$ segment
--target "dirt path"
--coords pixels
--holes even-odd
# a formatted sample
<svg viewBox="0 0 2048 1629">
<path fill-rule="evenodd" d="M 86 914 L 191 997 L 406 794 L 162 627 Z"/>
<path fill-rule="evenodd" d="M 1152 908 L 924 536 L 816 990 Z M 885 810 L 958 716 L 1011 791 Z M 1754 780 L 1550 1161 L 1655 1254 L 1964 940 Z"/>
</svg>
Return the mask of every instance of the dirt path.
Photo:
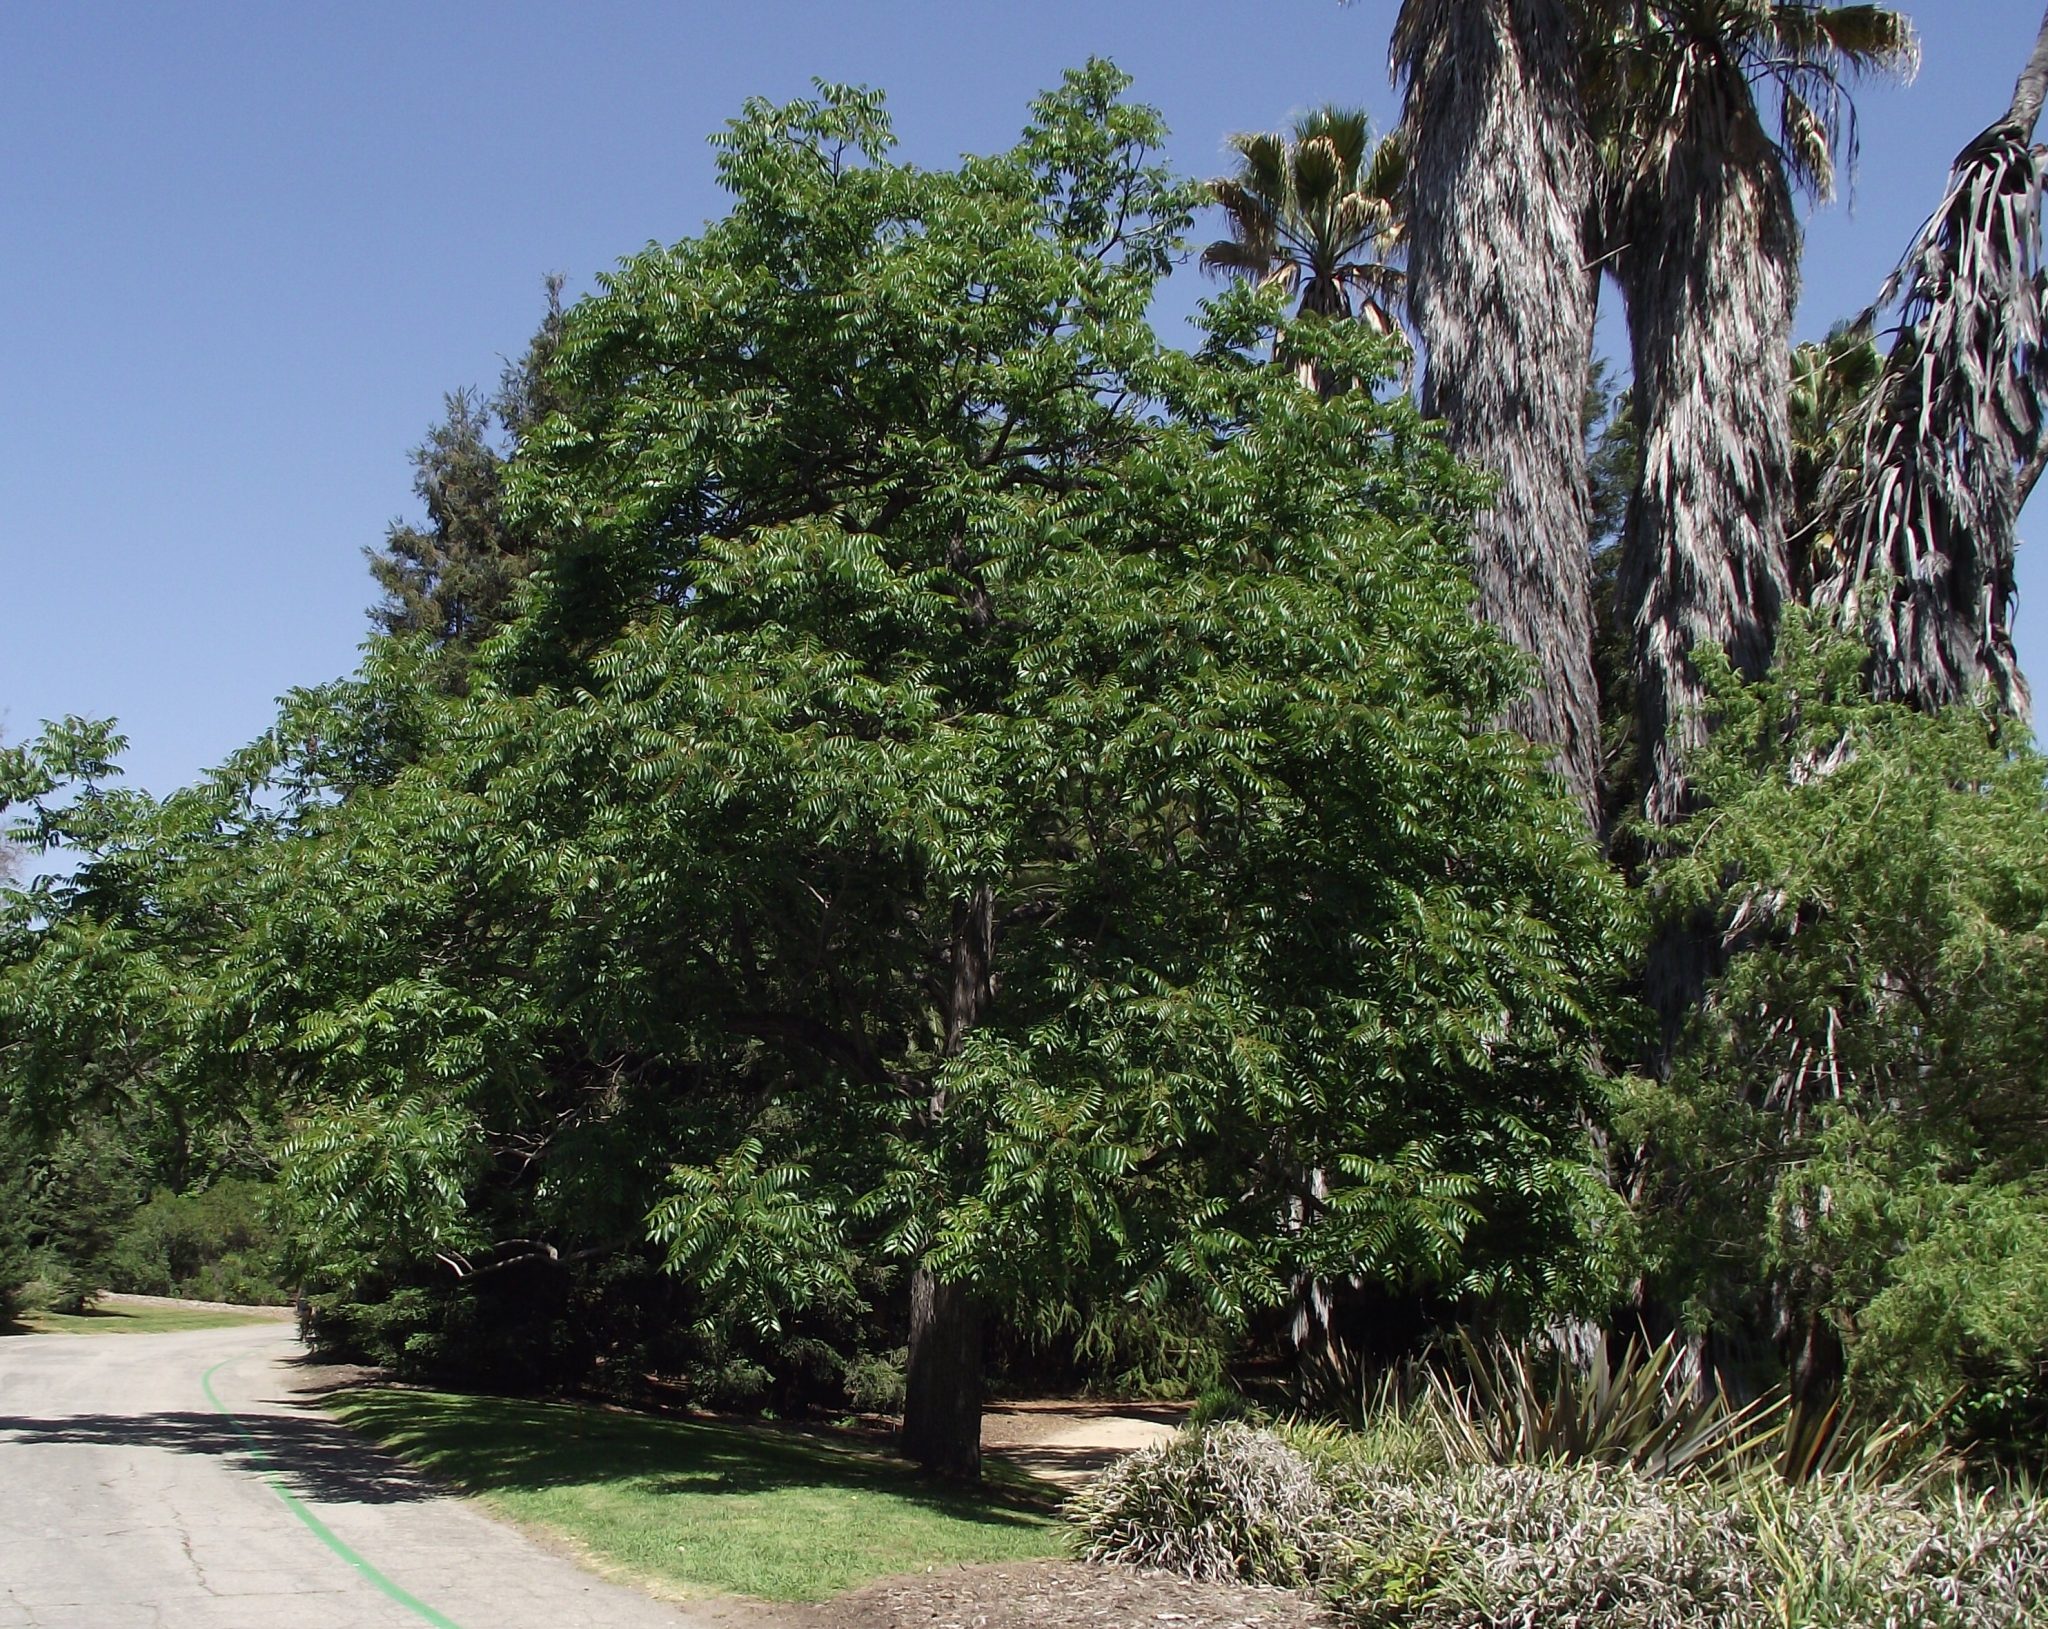
<svg viewBox="0 0 2048 1629">
<path fill-rule="evenodd" d="M 1168 1438 L 1186 1417 L 1186 1407 L 1174 1404 L 1091 1402 L 1057 1399 L 997 1403 L 984 1412 L 982 1434 L 984 1450 L 1064 1489 L 1073 1491 L 1119 1456 Z"/>
</svg>

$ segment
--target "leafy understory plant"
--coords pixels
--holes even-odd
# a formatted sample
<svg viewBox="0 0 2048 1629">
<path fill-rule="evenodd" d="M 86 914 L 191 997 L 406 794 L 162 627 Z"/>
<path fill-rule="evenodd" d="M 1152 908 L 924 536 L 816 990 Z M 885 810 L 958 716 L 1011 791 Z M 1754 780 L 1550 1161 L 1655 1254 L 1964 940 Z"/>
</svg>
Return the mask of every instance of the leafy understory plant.
<svg viewBox="0 0 2048 1629">
<path fill-rule="evenodd" d="M 1183 1431 L 1112 1466 L 1067 1503 L 1067 1515 L 1081 1530 L 1086 1558 L 1161 1569 L 1208 1581 L 1242 1580 L 1297 1588 L 1314 1581 L 1337 1536 L 1332 1488 L 1307 1457 L 1270 1432 L 1231 1421 L 1205 1430 Z"/>
<path fill-rule="evenodd" d="M 1183 1435 L 1126 1459 L 1068 1506 L 1084 1558 L 1312 1590 L 1350 1621 L 1380 1629 L 1751 1629 L 1770 1624 L 1868 1629 L 1938 1624 L 1959 1629 L 2023 1629 L 2048 1615 L 2048 1509 L 2030 1494 L 1876 1487 L 1838 1477 L 1795 1488 L 1764 1469 L 1729 1483 L 1648 1474 L 1624 1464 L 1465 1464 L 1432 1471 L 1376 1466 L 1332 1452 L 1297 1453 L 1272 1434 L 1237 1425 Z"/>
</svg>

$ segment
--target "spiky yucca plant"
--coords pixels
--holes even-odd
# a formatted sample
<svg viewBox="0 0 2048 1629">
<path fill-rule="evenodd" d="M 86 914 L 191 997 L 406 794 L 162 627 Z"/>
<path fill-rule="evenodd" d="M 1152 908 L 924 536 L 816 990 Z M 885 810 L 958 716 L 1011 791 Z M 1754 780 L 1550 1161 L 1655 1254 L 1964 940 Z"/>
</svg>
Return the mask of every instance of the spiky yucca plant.
<svg viewBox="0 0 2048 1629">
<path fill-rule="evenodd" d="M 1784 1430 L 1783 1408 L 1769 1399 L 1739 1406 L 1701 1382 L 1687 1346 L 1670 1337 L 1654 1347 L 1632 1340 L 1615 1357 L 1599 1342 L 1585 1365 L 1517 1346 L 1483 1346 L 1461 1333 L 1457 1368 L 1430 1371 L 1424 1403 L 1450 1464 L 1621 1464 L 1650 1475 L 1728 1479 L 1769 1458 Z"/>
</svg>

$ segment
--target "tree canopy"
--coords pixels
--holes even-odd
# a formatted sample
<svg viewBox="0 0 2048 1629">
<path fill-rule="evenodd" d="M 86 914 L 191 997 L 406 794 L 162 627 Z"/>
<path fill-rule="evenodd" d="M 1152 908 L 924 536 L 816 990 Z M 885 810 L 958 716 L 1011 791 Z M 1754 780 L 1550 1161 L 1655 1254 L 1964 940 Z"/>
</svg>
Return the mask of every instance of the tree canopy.
<svg viewBox="0 0 2048 1629">
<path fill-rule="evenodd" d="M 1488 727 L 1521 680 L 1513 651 L 1470 619 L 1462 533 L 1477 488 L 1405 402 L 1306 393 L 1267 364 L 1276 300 L 1239 288 L 1216 302 L 1199 356 L 1161 346 L 1144 319 L 1196 199 L 1153 160 L 1161 126 L 1098 64 L 1039 100 L 1016 148 L 941 172 L 895 163 L 879 99 L 835 86 L 787 107 L 752 102 L 718 141 L 733 212 L 699 237 L 628 260 L 567 317 L 547 381 L 561 406 L 528 431 L 508 475 L 508 513 L 552 540 L 522 616 L 484 650 L 465 699 L 436 695 L 402 645 L 298 711 L 218 803 L 110 807 L 134 835 L 53 896 L 3 979 L 10 1033 L 65 1049 L 66 948 L 156 939 L 163 899 L 213 897 L 224 832 L 263 818 L 284 822 L 277 842 L 231 844 L 233 909 L 179 925 L 179 968 L 141 1028 L 184 1038 L 167 1069 L 238 1073 L 282 1098 L 285 1187 L 309 1258 L 342 1275 L 440 1259 L 454 1272 L 651 1241 L 716 1314 L 769 1323 L 862 1292 L 861 1260 L 913 1275 L 911 1444 L 929 1464 L 971 1469 L 974 1445 L 943 1425 L 980 1394 L 971 1348 L 986 1309 L 1056 1323 L 1085 1293 L 1196 1298 L 1230 1319 L 1281 1300 L 1299 1274 L 1355 1274 L 1529 1312 L 1587 1301 L 1613 1206 L 1590 1174 L 1581 1128 L 1603 1095 L 1594 1024 L 1627 943 L 1622 896 L 1525 745 Z M 1386 341 L 1318 324 L 1287 341 L 1362 379 L 1395 365 Z M 129 1068 L 130 1014 L 91 1015 L 102 1069 Z"/>
</svg>

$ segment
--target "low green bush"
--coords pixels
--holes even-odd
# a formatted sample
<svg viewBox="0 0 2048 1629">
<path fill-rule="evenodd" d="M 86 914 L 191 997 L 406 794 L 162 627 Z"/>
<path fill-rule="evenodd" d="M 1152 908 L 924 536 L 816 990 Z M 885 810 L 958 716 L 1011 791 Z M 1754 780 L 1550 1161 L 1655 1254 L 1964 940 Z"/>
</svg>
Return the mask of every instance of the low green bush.
<svg viewBox="0 0 2048 1629">
<path fill-rule="evenodd" d="M 201 1191 L 181 1194 L 160 1188 L 127 1222 L 113 1242 L 106 1265 L 110 1287 L 118 1290 L 254 1305 L 278 1305 L 289 1301 L 278 1237 L 265 1212 L 268 1184 L 231 1177 Z"/>
<path fill-rule="evenodd" d="M 1733 1483 L 1652 1475 L 1624 1464 L 1461 1464 L 1429 1470 L 1384 1467 L 1311 1433 L 1305 1453 L 1274 1433 L 1230 1424 L 1181 1436 L 1124 1460 L 1068 1505 L 1085 1558 L 1315 1591 L 1345 1619 L 1377 1629 L 1548 1629 L 1751 1629 L 1774 1624 L 1801 1629 L 2020 1629 L 2048 1622 L 2048 1507 L 2028 1494 L 1971 1493 L 1916 1484 L 1887 1487 L 1835 1475 L 1796 1487 L 1761 1469 Z"/>
</svg>

